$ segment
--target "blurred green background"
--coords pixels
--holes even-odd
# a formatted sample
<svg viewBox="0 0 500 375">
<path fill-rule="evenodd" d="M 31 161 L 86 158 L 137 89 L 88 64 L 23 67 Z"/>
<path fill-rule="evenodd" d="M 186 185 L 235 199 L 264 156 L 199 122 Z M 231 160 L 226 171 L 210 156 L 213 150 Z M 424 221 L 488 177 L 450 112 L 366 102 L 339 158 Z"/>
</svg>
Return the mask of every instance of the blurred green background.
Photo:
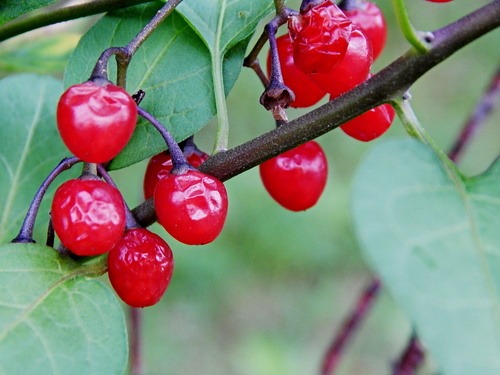
<svg viewBox="0 0 500 375">
<path fill-rule="evenodd" d="M 139 311 L 143 318 L 143 365 L 145 374 L 167 374 L 298 375 L 318 373 L 322 357 L 332 338 L 372 276 L 353 235 L 349 213 L 349 195 L 352 176 L 362 156 L 377 140 L 367 144 L 353 140 L 338 129 L 317 139 L 329 157 L 329 179 L 325 192 L 317 205 L 306 212 L 296 213 L 284 210 L 266 194 L 256 168 L 226 182 L 230 203 L 227 223 L 220 237 L 208 246 L 190 247 L 172 240 L 159 225 L 152 225 L 153 230 L 164 237 L 173 249 L 176 265 L 171 285 L 159 304 Z M 411 89 L 413 107 L 422 124 L 445 151 L 451 147 L 463 124 L 500 63 L 500 31 L 496 30 L 460 51 L 425 75 Z M 382 290 L 371 311 L 345 354 L 336 375 L 389 374 L 392 365 L 408 341 L 412 326 L 388 294 Z M 39 30 L 11 40 L 0 47 L 2 74 L 23 71 L 47 72 L 60 77 L 66 60 L 78 37 L 93 21 L 87 19 Z M 272 117 L 257 103 L 263 88 L 252 70 L 244 69 L 228 100 L 229 116 L 231 124 L 230 148 L 274 128 Z M 406 1 L 416 28 L 431 30 L 438 28 L 489 2 L 485 0 L 458 0 L 443 5 L 419 0 Z M 468 150 L 460 166 L 467 175 L 480 174 L 500 152 L 500 111 L 496 110 Z M 372 69 L 375 73 L 410 48 L 399 31 L 393 13 L 390 0 L 380 0 L 376 3 L 385 13 L 389 29 L 388 45 Z M 142 201 L 142 179 L 145 166 L 145 162 L 112 174 L 132 208 Z M 215 124 L 213 120 L 195 138 L 200 148 L 208 152 L 213 148 Z M 384 137 L 406 136 L 398 119 Z M 428 357 L 419 374 L 436 374 L 432 359 Z M 289 109 L 289 118 L 300 116 L 307 110 Z M 300 1 L 287 1 L 289 7 L 297 10 Z"/>
</svg>

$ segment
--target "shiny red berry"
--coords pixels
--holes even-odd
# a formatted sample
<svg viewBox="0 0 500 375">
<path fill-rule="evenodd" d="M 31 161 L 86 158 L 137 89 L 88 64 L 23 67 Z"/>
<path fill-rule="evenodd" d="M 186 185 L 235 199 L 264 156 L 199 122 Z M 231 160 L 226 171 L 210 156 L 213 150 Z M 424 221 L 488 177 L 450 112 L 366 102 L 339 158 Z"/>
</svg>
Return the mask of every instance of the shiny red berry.
<svg viewBox="0 0 500 375">
<path fill-rule="evenodd" d="M 61 137 L 68 148 L 73 154 L 86 162 L 93 163 L 103 163 L 112 159 L 120 152 L 130 139 L 134 130 L 137 118 L 137 109 L 136 104 L 129 94 L 121 88 L 110 83 L 102 85 L 89 81 L 69 87 L 59 99 L 57 110 L 57 124 Z"/>
<path fill-rule="evenodd" d="M 326 73 L 333 69 L 343 59 L 349 43 L 351 30 L 351 22 L 339 8 L 336 4 L 330 1 L 326 1 L 318 5 L 312 7 L 303 13 L 289 18 L 288 25 L 289 34 L 291 38 L 294 50 L 293 54 L 295 65 L 306 74 L 315 73 Z"/>
<path fill-rule="evenodd" d="M 174 266 L 173 254 L 167 243 L 159 236 L 143 228 L 134 228 L 126 231 L 123 237 L 109 253 L 108 258 L 108 277 L 115 291 L 124 302 L 133 307 L 144 307 L 156 304 L 162 297 L 170 282 Z"/>
<path fill-rule="evenodd" d="M 387 131 L 390 127 L 395 116 L 395 112 L 392 106 L 388 104 L 385 104 L 374 108 L 351 120 L 340 127 L 345 133 L 354 138 L 361 141 L 367 142 L 377 138 Z"/>
<path fill-rule="evenodd" d="M 185 173 L 177 175 L 171 173 L 158 181 L 154 195 L 154 205 L 160 223 L 171 236 L 183 243 L 191 245 L 198 245 L 212 242 L 218 236 L 222 229 L 227 215 L 228 205 L 228 199 L 226 190 L 222 182 L 210 176 L 196 170 L 189 170 Z"/>
<path fill-rule="evenodd" d="M 101 180 L 85 180 L 73 179 L 62 184 L 56 191 L 52 202 L 51 215 L 54 230 L 64 246 L 77 255 L 85 256 L 101 254 L 109 251 L 121 238 L 125 229 L 125 208 L 122 196 L 117 189 Z"/>
<path fill-rule="evenodd" d="M 166 152 L 161 152 L 150 159 L 146 168 L 143 184 L 144 195 L 146 200 L 153 197 L 155 188 L 158 181 L 169 173 L 173 166 L 170 153 Z M 189 164 L 196 168 L 202 164 L 210 156 L 207 154 L 198 150 L 198 152 L 193 152 L 188 155 L 185 155 Z"/>
<path fill-rule="evenodd" d="M 293 55 L 293 47 L 289 35 L 285 34 L 276 39 L 280 64 L 282 72 L 284 84 L 292 90 L 295 95 L 295 99 L 291 104 L 292 107 L 299 108 L 303 108 L 311 106 L 317 103 L 325 96 L 325 92 L 318 87 L 313 81 L 294 64 Z M 268 75 L 271 71 L 271 56 L 269 51 L 267 62 Z"/>
<path fill-rule="evenodd" d="M 332 71 L 322 74 L 310 74 L 309 77 L 323 90 L 331 94 L 331 97 L 336 97 L 350 90 L 365 81 L 369 75 L 373 60 L 372 47 L 370 42 L 362 31 L 354 26 L 351 36 L 350 42 L 344 58 Z"/>
<path fill-rule="evenodd" d="M 345 2 L 350 6 L 346 9 L 342 8 L 342 3 L 339 5 L 346 15 L 353 23 L 353 24 L 360 28 L 370 41 L 372 45 L 373 55 L 374 60 L 380 55 L 385 46 L 387 38 L 387 27 L 384 15 L 380 8 L 374 3 L 362 0 Z"/>
<path fill-rule="evenodd" d="M 282 154 L 261 164 L 259 168 L 262 181 L 267 191 L 280 205 L 292 211 L 302 211 L 314 206 L 319 199 L 326 185 L 328 170 L 326 157 L 320 145 L 314 141 L 310 141 L 306 143 Z"/>
</svg>

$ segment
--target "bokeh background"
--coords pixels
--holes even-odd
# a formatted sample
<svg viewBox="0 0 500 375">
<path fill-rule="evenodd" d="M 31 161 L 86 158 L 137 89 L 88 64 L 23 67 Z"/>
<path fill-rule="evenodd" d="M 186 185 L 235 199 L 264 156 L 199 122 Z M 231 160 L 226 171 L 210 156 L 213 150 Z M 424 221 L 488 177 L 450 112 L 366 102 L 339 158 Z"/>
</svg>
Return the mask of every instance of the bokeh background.
<svg viewBox="0 0 500 375">
<path fill-rule="evenodd" d="M 173 249 L 175 260 L 174 276 L 166 294 L 156 306 L 140 310 L 142 318 L 142 358 L 144 373 L 148 375 L 230 374 L 235 375 L 300 375 L 317 373 L 324 353 L 336 332 L 373 276 L 354 237 L 349 211 L 352 175 L 365 152 L 380 140 L 366 144 L 353 140 L 338 129 L 318 138 L 329 159 L 329 179 L 325 192 L 317 205 L 306 212 L 297 213 L 286 211 L 269 197 L 262 185 L 256 168 L 226 182 L 230 203 L 227 223 L 220 237 L 208 246 L 190 247 L 172 240 L 157 223 L 150 228 L 164 237 Z M 425 75 L 411 88 L 412 104 L 418 117 L 431 136 L 445 151 L 451 147 L 463 124 L 500 64 L 500 31 L 496 30 L 460 51 Z M 411 333 L 411 325 L 389 294 L 383 289 L 342 359 L 336 375 L 387 374 L 405 346 Z M 68 55 L 81 35 L 97 18 L 89 18 L 39 30 L 11 40 L 0 47 L 4 57 L 0 62 L 1 75 L 21 71 L 35 71 L 61 77 Z M 230 124 L 230 148 L 272 129 L 274 125 L 272 117 L 257 103 L 263 88 L 253 72 L 245 68 L 228 98 Z M 428 30 L 436 29 L 489 2 L 485 0 L 456 0 L 450 3 L 437 4 L 419 0 L 409 0 L 408 9 L 417 28 Z M 483 172 L 500 152 L 500 111 L 496 110 L 484 125 L 483 129 L 470 146 L 460 164 L 465 174 L 472 175 Z M 372 69 L 375 73 L 410 48 L 398 29 L 390 0 L 380 0 L 376 3 L 385 13 L 389 29 L 387 47 Z M 146 161 L 112 174 L 132 208 L 142 202 L 142 181 Z M 208 152 L 212 151 L 216 123 L 214 119 L 195 138 L 200 148 Z M 406 136 L 398 119 L 383 138 Z M 429 355 L 419 374 L 435 374 L 437 370 Z M 298 117 L 307 110 L 289 109 L 289 118 Z M 300 1 L 287 1 L 287 6 L 298 10 Z M 260 58 L 265 62 L 267 47 Z M 258 28 L 257 35 L 262 31 L 264 21 Z"/>
</svg>

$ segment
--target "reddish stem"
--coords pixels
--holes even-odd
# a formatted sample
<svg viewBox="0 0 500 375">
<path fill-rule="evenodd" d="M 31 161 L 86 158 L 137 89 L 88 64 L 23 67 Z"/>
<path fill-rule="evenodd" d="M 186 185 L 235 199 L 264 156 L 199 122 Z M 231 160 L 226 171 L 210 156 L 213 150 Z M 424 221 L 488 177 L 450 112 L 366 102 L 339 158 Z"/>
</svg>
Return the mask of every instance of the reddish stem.
<svg viewBox="0 0 500 375">
<path fill-rule="evenodd" d="M 455 162 L 458 162 L 463 153 L 466 146 L 470 144 L 473 137 L 486 122 L 488 117 L 497 106 L 500 99 L 500 67 L 499 67 L 492 79 L 486 91 L 480 99 L 466 123 L 464 125 L 458 138 L 448 155 L 451 160 Z"/>
<path fill-rule="evenodd" d="M 425 354 L 417 337 L 415 334 L 413 334 L 408 344 L 399 361 L 394 365 L 393 375 L 414 375 L 416 371 L 421 364 L 424 359 Z"/>
<path fill-rule="evenodd" d="M 381 284 L 379 279 L 373 278 L 363 292 L 359 298 L 354 309 L 345 321 L 333 340 L 324 357 L 321 368 L 320 375 L 328 375 L 333 374 L 339 362 L 344 349 L 363 320 L 378 294 Z"/>
<path fill-rule="evenodd" d="M 141 309 L 131 307 L 129 310 L 130 318 L 130 361 L 131 375 L 143 375 L 142 362 L 142 343 L 141 339 L 142 325 L 142 313 Z"/>
</svg>

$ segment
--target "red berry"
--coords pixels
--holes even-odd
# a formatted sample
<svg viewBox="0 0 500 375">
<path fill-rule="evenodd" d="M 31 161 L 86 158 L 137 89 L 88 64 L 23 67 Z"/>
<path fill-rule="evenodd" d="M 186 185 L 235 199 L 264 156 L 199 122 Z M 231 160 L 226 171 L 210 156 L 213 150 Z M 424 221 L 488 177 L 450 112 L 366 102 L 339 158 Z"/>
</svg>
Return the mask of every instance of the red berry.
<svg viewBox="0 0 500 375">
<path fill-rule="evenodd" d="M 348 3 L 350 8 L 344 9 L 340 5 L 346 16 L 352 21 L 355 26 L 359 27 L 370 41 L 372 45 L 373 57 L 374 61 L 379 56 L 385 46 L 387 38 L 387 25 L 382 11 L 374 3 L 367 1 L 352 1 Z"/>
<path fill-rule="evenodd" d="M 93 163 L 103 163 L 109 161 L 119 153 L 130 139 L 134 130 L 137 118 L 137 108 L 135 102 L 127 92 L 118 86 L 108 83 L 103 86 L 90 81 L 70 87 L 64 92 L 59 101 L 57 109 L 57 123 L 61 137 L 68 148 L 73 154 L 86 162 Z"/>
<path fill-rule="evenodd" d="M 144 307 L 156 304 L 161 298 L 169 285 L 174 266 L 173 254 L 166 242 L 159 236 L 143 228 L 134 228 L 126 231 L 123 237 L 109 253 L 108 260 L 108 277 L 115 291 L 124 302 L 133 307 Z"/>
<path fill-rule="evenodd" d="M 292 211 L 302 211 L 314 206 L 320 197 L 325 187 L 327 178 L 327 159 L 320 145 L 314 141 L 310 141 L 306 143 L 282 154 L 261 164 L 259 168 L 261 178 L 266 189 L 273 198 L 282 206 Z"/>
<path fill-rule="evenodd" d="M 355 118 L 344 124 L 340 127 L 345 133 L 354 138 L 361 141 L 367 142 L 377 138 L 388 130 L 395 116 L 395 112 L 392 106 L 388 104 L 385 104 L 374 108 Z"/>
<path fill-rule="evenodd" d="M 365 81 L 368 78 L 373 61 L 372 48 L 371 44 L 362 31 L 354 26 L 348 48 L 344 58 L 332 71 L 324 74 L 310 74 L 309 77 L 322 89 L 328 93 L 330 93 L 332 97 L 336 97 L 346 92 Z"/>
<path fill-rule="evenodd" d="M 312 7 L 305 12 L 289 18 L 288 27 L 294 50 L 293 54 L 295 65 L 301 69 L 305 74 L 314 73 L 327 73 L 340 63 L 346 52 L 349 42 L 351 30 L 351 22 L 334 2 L 327 1 Z"/>
<path fill-rule="evenodd" d="M 292 107 L 299 108 L 309 107 L 315 104 L 325 96 L 325 92 L 318 87 L 313 81 L 294 64 L 293 57 L 293 47 L 289 35 L 285 34 L 276 39 L 280 64 L 285 85 L 293 91 L 295 95 L 295 99 L 291 104 Z M 267 65 L 268 74 L 270 74 L 271 68 L 271 56 L 269 51 Z"/>
<path fill-rule="evenodd" d="M 189 170 L 185 173 L 178 175 L 170 173 L 158 182 L 154 194 L 154 205 L 160 223 L 171 236 L 183 243 L 193 245 L 205 244 L 211 242 L 218 236 L 222 229 L 227 215 L 228 205 L 227 193 L 223 183 L 210 176 L 196 170 Z"/>
<path fill-rule="evenodd" d="M 73 179 L 62 184 L 56 191 L 52 203 L 51 214 L 54 230 L 64 246 L 77 255 L 85 256 L 101 254 L 109 251 L 121 238 L 125 229 L 125 208 L 122 196 L 117 189 L 101 180 L 85 180 Z"/>
<path fill-rule="evenodd" d="M 155 188 L 158 181 L 169 173 L 172 168 L 172 162 L 170 153 L 164 151 L 152 157 L 149 161 L 145 173 L 143 186 L 145 199 L 153 197 Z M 189 164 L 196 168 L 202 164 L 210 156 L 207 154 L 198 150 L 198 152 L 193 152 L 189 155 L 185 155 Z"/>
</svg>

